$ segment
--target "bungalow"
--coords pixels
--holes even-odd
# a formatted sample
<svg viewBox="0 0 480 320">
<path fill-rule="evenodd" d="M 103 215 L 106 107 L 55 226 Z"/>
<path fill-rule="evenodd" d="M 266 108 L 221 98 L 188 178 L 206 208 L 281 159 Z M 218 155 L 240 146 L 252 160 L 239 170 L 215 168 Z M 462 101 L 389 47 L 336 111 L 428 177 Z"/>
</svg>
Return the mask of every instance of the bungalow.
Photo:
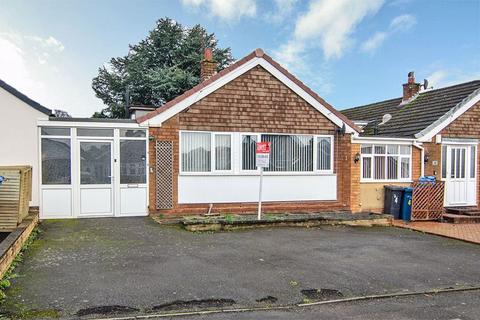
<svg viewBox="0 0 480 320">
<path fill-rule="evenodd" d="M 218 212 L 254 212 L 257 207 L 259 171 L 255 164 L 255 143 L 259 141 L 271 142 L 271 157 L 269 166 L 264 170 L 264 210 L 269 212 L 300 211 L 304 212 L 325 210 L 356 211 L 358 183 L 351 182 L 359 177 L 359 165 L 352 160 L 360 145 L 352 145 L 352 136 L 359 133 L 357 126 L 291 74 L 260 49 L 255 51 L 218 73 L 211 52 L 207 49 L 201 66 L 203 82 L 160 108 L 136 119 L 140 125 L 149 127 L 150 172 L 149 213 L 180 214 L 206 213 L 211 210 Z"/>
<path fill-rule="evenodd" d="M 361 144 L 360 153 L 356 156 L 360 164 L 360 186 L 359 207 L 361 211 L 383 211 L 383 188 L 385 184 L 407 185 L 422 175 L 435 176 L 437 180 L 445 181 L 444 206 L 449 207 L 474 207 L 475 212 L 479 201 L 478 170 L 479 163 L 478 146 L 480 135 L 480 81 L 478 80 L 434 90 L 428 88 L 428 82 L 421 84 L 415 81 L 414 73 L 410 71 L 407 83 L 403 84 L 403 96 L 397 98 L 348 109 L 341 111 L 344 115 L 363 128 L 361 134 L 353 138 L 353 143 Z"/>
</svg>

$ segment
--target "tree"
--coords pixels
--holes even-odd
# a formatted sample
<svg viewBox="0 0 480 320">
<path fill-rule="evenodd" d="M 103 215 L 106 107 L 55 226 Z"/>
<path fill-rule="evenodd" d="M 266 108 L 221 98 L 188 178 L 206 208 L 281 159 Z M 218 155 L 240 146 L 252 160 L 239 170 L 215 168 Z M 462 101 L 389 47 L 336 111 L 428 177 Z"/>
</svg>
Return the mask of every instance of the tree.
<svg viewBox="0 0 480 320">
<path fill-rule="evenodd" d="M 112 58 L 109 64 L 98 69 L 98 75 L 92 81 L 92 87 L 97 97 L 101 99 L 107 107 L 92 116 L 98 118 L 125 118 L 126 92 L 128 88 L 130 104 L 138 104 L 160 106 L 200 83 L 200 63 L 205 47 L 212 48 L 214 58 L 218 65 L 219 71 L 233 62 L 230 48 L 219 48 L 214 33 L 209 34 L 202 26 L 198 25 L 188 28 L 168 18 L 163 18 L 157 21 L 156 26 L 145 39 L 134 45 L 130 45 L 128 54 L 123 57 Z"/>
</svg>

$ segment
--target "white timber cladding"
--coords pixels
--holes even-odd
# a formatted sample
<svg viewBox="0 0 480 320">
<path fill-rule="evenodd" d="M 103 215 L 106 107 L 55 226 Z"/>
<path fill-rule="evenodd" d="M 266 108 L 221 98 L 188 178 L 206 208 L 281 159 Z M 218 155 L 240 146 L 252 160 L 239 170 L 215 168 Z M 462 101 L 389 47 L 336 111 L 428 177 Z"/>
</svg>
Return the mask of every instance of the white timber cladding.
<svg viewBox="0 0 480 320">
<path fill-rule="evenodd" d="M 264 201 L 332 201 L 337 199 L 337 177 L 333 170 L 334 158 L 334 136 L 330 135 L 284 134 L 231 132 L 180 131 L 180 173 L 178 177 L 178 203 L 183 204 L 206 203 L 227 203 L 250 202 L 258 201 L 258 195 L 259 171 L 255 164 L 255 143 L 262 140 L 271 142 L 270 168 L 265 168 L 264 177 Z"/>
<path fill-rule="evenodd" d="M 148 131 L 135 123 L 110 123 L 59 121 L 38 121 L 40 178 L 39 184 L 40 194 L 40 219 L 109 216 L 147 216 L 148 194 L 148 176 L 147 172 L 148 164 Z"/>
<path fill-rule="evenodd" d="M 267 175 L 290 175 L 307 174 L 318 175 L 334 173 L 334 135 L 328 135 L 288 134 L 264 133 L 228 132 L 187 131 L 181 130 L 179 142 L 180 175 L 223 175 L 227 176 L 236 175 L 257 175 L 259 171 L 255 164 L 255 143 L 261 141 L 271 141 L 270 166 L 263 171 Z"/>
<path fill-rule="evenodd" d="M 141 125 L 156 126 L 161 126 L 162 123 L 206 96 L 255 67 L 255 66 L 260 65 L 280 81 L 288 87 L 335 124 L 336 126 L 341 127 L 344 125 L 344 121 L 335 114 L 286 76 L 273 65 L 263 58 L 256 57 L 241 66 L 233 70 L 194 94 L 186 98 L 170 108 L 148 120 L 144 121 Z M 358 133 L 355 129 L 346 124 L 345 123 L 347 133 Z"/>
</svg>

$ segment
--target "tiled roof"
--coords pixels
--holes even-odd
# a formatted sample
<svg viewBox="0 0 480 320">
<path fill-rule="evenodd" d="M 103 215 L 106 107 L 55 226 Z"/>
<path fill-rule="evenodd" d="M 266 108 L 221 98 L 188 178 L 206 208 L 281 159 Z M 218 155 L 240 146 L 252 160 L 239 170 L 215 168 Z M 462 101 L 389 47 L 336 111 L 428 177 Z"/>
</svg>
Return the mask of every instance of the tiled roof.
<svg viewBox="0 0 480 320">
<path fill-rule="evenodd" d="M 164 112 L 185 99 L 200 91 L 207 86 L 223 77 L 256 57 L 263 58 L 271 64 L 284 75 L 300 87 L 337 117 L 341 119 L 344 123 L 355 130 L 359 130 L 359 128 L 349 119 L 319 96 L 312 90 L 275 61 L 262 50 L 258 48 L 243 58 L 237 61 L 231 65 L 179 96 L 153 111 L 137 119 L 137 123 L 141 123 L 156 116 Z"/>
<path fill-rule="evenodd" d="M 367 121 L 369 122 L 361 136 L 372 136 L 377 135 L 381 136 L 413 138 L 415 134 L 426 128 L 466 98 L 476 90 L 480 88 L 480 80 L 473 81 L 439 89 L 425 91 L 421 93 L 414 99 L 407 104 L 401 105 L 402 98 L 396 98 L 340 111 L 352 121 Z M 383 115 L 388 114 L 392 116 L 391 120 L 382 125 L 378 125 L 382 120 Z"/>
<path fill-rule="evenodd" d="M 31 99 L 11 86 L 9 85 L 5 82 L 1 80 L 0 81 L 0 87 L 30 106 L 38 111 L 39 111 L 47 115 L 51 115 L 53 111 L 47 108 L 35 101 Z"/>
</svg>

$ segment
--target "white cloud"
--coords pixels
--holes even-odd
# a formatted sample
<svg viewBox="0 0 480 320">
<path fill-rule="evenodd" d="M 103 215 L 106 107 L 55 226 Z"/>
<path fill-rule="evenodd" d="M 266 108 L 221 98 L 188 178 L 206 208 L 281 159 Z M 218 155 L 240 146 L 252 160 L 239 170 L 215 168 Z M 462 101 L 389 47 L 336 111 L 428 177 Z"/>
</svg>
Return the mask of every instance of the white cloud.
<svg viewBox="0 0 480 320">
<path fill-rule="evenodd" d="M 376 32 L 373 36 L 363 43 L 361 47 L 362 51 L 371 52 L 375 51 L 384 41 L 388 36 L 388 33 L 384 32 Z"/>
<path fill-rule="evenodd" d="M 334 57 L 338 58 L 342 56 L 345 50 L 351 45 L 353 41 L 351 37 L 359 23 L 367 16 L 375 14 L 383 4 L 383 0 L 366 0 L 360 1 L 338 0 L 314 0 L 310 2 L 308 11 L 297 20 L 294 34 L 295 38 L 306 42 L 311 41 L 319 41 L 325 56 L 328 59 Z"/>
<path fill-rule="evenodd" d="M 364 52 L 372 54 L 382 45 L 385 40 L 397 32 L 407 31 L 411 29 L 417 22 L 415 17 L 409 14 L 405 14 L 396 17 L 392 20 L 387 30 L 385 31 L 379 31 L 377 32 L 363 43 L 360 48 Z"/>
<path fill-rule="evenodd" d="M 257 6 L 255 0 L 181 0 L 182 5 L 189 8 L 195 7 L 196 8 L 204 7 L 208 9 L 210 14 L 218 17 L 223 20 L 234 21 L 239 19 L 244 16 L 248 17 L 252 17 L 256 15 Z"/>
<path fill-rule="evenodd" d="M 404 14 L 396 17 L 391 21 L 390 25 L 390 29 L 393 31 L 406 31 L 410 29 L 417 23 L 416 18 L 412 15 L 408 14 Z"/>
<path fill-rule="evenodd" d="M 298 2 L 298 0 L 274 0 L 275 5 L 275 9 L 265 15 L 265 18 L 269 21 L 276 23 L 280 22 L 284 20 L 290 16 L 293 12 L 295 8 L 295 6 Z"/>
<path fill-rule="evenodd" d="M 48 38 L 44 38 L 37 36 L 25 36 L 25 39 L 31 40 L 37 43 L 42 47 L 46 49 L 50 49 L 56 52 L 60 52 L 64 51 L 65 48 L 62 42 L 58 40 L 52 36 L 46 37 Z"/>
<path fill-rule="evenodd" d="M 458 70 L 453 68 L 451 69 L 439 69 L 429 74 L 426 78 L 429 82 L 429 87 L 436 89 L 457 84 L 480 79 L 480 71 L 472 72 L 466 72 L 462 70 Z"/>
</svg>

